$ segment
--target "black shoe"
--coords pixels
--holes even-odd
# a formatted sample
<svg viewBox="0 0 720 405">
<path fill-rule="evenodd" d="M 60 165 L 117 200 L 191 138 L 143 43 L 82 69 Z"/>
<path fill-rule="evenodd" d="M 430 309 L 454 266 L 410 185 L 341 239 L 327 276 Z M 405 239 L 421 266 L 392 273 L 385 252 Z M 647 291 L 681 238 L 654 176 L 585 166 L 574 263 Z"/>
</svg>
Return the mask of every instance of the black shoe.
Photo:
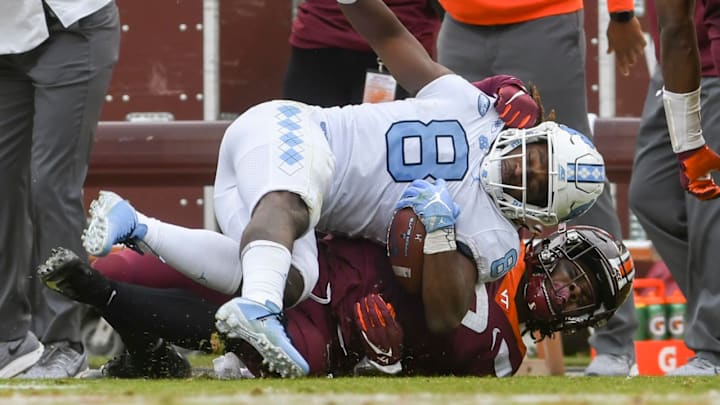
<svg viewBox="0 0 720 405">
<path fill-rule="evenodd" d="M 107 377 L 122 378 L 145 378 L 152 379 L 175 378 L 190 378 L 192 371 L 192 367 L 188 360 L 171 345 L 159 339 L 158 345 L 153 349 L 148 351 L 132 352 L 125 350 L 121 355 L 117 356 L 109 361 L 104 365 L 100 369 L 103 376 Z"/>
<path fill-rule="evenodd" d="M 57 247 L 52 250 L 49 258 L 43 264 L 38 267 L 37 272 L 42 281 L 47 287 L 56 291 L 73 300 L 96 306 L 102 306 L 106 305 L 113 289 L 108 280 L 82 260 L 74 252 L 62 247 Z"/>
</svg>

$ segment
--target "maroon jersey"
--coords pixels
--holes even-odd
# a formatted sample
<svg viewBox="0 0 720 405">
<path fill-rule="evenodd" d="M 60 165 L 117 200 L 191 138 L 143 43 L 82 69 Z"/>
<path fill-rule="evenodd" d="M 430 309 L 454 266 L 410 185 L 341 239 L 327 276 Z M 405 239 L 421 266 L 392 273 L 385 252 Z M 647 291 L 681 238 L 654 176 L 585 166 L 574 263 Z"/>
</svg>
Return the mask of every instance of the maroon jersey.
<svg viewBox="0 0 720 405">
<path fill-rule="evenodd" d="M 293 22 L 291 35 L 289 41 L 292 46 L 305 49 L 330 48 L 337 48 L 364 51 L 370 51 L 371 47 L 367 43 L 353 28 L 340 9 L 336 0 L 306 0 L 298 5 L 296 17 Z M 431 55 L 435 55 L 435 44 L 436 34 L 440 25 L 440 19 L 428 4 L 427 0 L 383 0 L 397 17 L 428 51 Z"/>
<path fill-rule="evenodd" d="M 364 349 L 354 322 L 353 305 L 361 298 L 371 293 L 379 293 L 395 308 L 398 320 L 403 327 L 405 336 L 403 365 L 406 374 L 436 374 L 509 376 L 517 371 L 525 355 L 525 347 L 520 336 L 514 299 L 525 266 L 519 265 L 501 280 L 476 287 L 475 301 L 458 328 L 446 335 L 431 334 L 425 326 L 424 311 L 420 296 L 407 294 L 397 282 L 383 248 L 370 242 L 338 239 L 320 242 L 320 277 L 311 298 L 294 308 L 286 310 L 288 330 L 293 343 L 309 362 L 312 374 L 331 373 L 335 375 L 350 374 L 354 365 L 364 356 Z"/>
<path fill-rule="evenodd" d="M 695 6 L 694 21 L 695 25 L 697 42 L 700 54 L 701 70 L 702 77 L 718 77 L 718 65 L 720 65 L 720 52 L 716 52 L 720 47 L 717 40 L 720 38 L 720 2 L 716 0 L 700 0 L 695 2 Z M 653 38 L 655 49 L 656 60 L 660 61 L 660 43 L 656 9 L 654 0 L 646 3 L 646 12 L 648 24 L 648 31 Z"/>
</svg>

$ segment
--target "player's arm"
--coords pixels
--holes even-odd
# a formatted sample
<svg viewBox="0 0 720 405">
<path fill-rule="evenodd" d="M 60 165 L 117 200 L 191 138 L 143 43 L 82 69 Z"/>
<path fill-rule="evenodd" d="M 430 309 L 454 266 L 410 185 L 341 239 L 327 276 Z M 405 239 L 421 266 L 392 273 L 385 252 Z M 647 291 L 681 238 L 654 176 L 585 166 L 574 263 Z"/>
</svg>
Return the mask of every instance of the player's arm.
<svg viewBox="0 0 720 405">
<path fill-rule="evenodd" d="M 646 45 L 646 41 L 639 21 L 634 14 L 634 4 L 633 0 L 611 0 L 607 3 L 610 20 L 607 29 L 608 48 L 607 53 L 615 52 L 616 60 L 616 64 L 621 73 L 626 76 L 629 74 L 629 68 L 633 66 L 636 62 L 644 56 L 644 49 Z"/>
<path fill-rule="evenodd" d="M 456 250 L 432 254 L 425 254 L 423 265 L 422 295 L 425 313 L 426 323 L 431 331 L 437 333 L 446 333 L 458 327 L 470 307 L 477 280 L 477 270 L 475 264 L 467 257 Z"/>
<path fill-rule="evenodd" d="M 457 250 L 455 238 L 455 222 L 460 211 L 459 207 L 453 200 L 445 186 L 445 180 L 439 179 L 433 183 L 423 180 L 414 180 L 404 192 L 396 205 L 396 209 L 411 207 L 425 227 L 422 293 L 427 325 L 432 332 L 445 333 L 457 327 L 468 309 L 475 283 L 475 266 Z"/>
<path fill-rule="evenodd" d="M 419 42 L 402 24 L 388 7 L 380 0 L 338 0 L 341 9 L 354 28 L 370 45 L 402 87 L 413 95 L 428 83 L 441 76 L 452 72 L 445 67 L 435 62 Z"/>
<path fill-rule="evenodd" d="M 700 200 L 707 200 L 720 197 L 720 188 L 710 176 L 710 172 L 720 170 L 720 157 L 706 145 L 701 125 L 700 115 L 701 109 L 700 60 L 693 17 L 694 13 L 694 2 L 687 0 L 657 0 L 656 4 L 660 31 L 662 70 L 665 86 L 663 90 L 663 100 L 672 147 L 678 158 L 680 166 L 680 182 L 686 190 Z"/>
</svg>

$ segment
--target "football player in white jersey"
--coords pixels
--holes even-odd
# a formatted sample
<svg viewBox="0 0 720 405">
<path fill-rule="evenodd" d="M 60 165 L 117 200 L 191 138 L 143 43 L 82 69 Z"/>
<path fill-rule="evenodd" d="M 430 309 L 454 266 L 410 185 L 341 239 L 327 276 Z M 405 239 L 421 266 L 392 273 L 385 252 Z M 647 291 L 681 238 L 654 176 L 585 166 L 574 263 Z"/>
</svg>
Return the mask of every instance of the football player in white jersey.
<svg viewBox="0 0 720 405">
<path fill-rule="evenodd" d="M 181 228 L 141 215 L 115 193 L 103 192 L 91 206 L 91 219 L 84 235 L 84 246 L 92 255 L 107 255 L 115 242 L 136 243 L 167 261 L 172 267 L 218 291 L 238 296 L 217 311 L 217 328 L 231 337 L 243 338 L 262 354 L 270 369 L 284 376 L 306 375 L 309 366 L 287 336 L 279 318 L 283 307 L 304 300 L 317 282 L 318 270 L 315 230 L 365 238 L 384 243 L 388 224 L 396 207 L 412 207 L 426 226 L 427 236 L 425 244 L 424 285 L 444 283 L 455 295 L 439 294 L 426 287 L 423 292 L 427 323 L 432 332 L 445 332 L 458 326 L 468 308 L 476 284 L 498 279 L 516 264 L 519 250 L 518 225 L 553 225 L 581 214 L 591 206 L 601 191 L 605 180 L 603 159 L 584 135 L 550 121 L 531 128 L 503 130 L 504 122 L 493 107 L 497 99 L 433 61 L 380 0 L 359 0 L 354 4 L 341 6 L 360 34 L 364 36 L 400 83 L 417 97 L 393 102 L 321 108 L 285 100 L 267 102 L 249 109 L 228 127 L 220 147 L 214 194 L 217 221 L 223 233 Z"/>
</svg>

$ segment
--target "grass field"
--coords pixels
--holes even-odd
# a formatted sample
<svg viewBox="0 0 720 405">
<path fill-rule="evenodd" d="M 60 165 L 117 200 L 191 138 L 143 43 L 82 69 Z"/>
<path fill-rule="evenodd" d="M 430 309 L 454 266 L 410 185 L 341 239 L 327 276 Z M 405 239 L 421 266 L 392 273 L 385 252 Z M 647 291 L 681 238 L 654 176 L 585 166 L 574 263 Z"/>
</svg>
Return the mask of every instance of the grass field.
<svg viewBox="0 0 720 405">
<path fill-rule="evenodd" d="M 38 380 L 6 380 L 0 384 L 0 405 L 11 404 L 73 405 L 80 404 L 163 405 L 238 404 L 258 405 L 267 404 L 338 405 L 411 404 L 551 404 L 555 405 L 574 404 L 640 405 L 649 404 L 720 404 L 720 377 L 692 378 L 639 377 L 631 378 L 547 377 L 530 377 L 524 376 L 503 379 L 446 377 L 436 378 L 308 378 L 292 380 L 268 379 L 223 381 L 202 377 L 180 380 L 79 380 L 75 379 L 42 381 Z M 208 364 L 208 359 L 202 357 L 192 362 L 203 367 Z"/>
<path fill-rule="evenodd" d="M 130 405 L 241 404 L 365 405 L 378 404 L 521 404 L 535 403 L 560 405 L 565 404 L 720 404 L 719 378 L 668 378 L 656 377 L 614 378 L 564 377 L 516 377 L 505 379 L 444 377 L 440 378 L 358 378 L 278 380 L 247 380 L 223 381 L 200 378 L 181 380 L 66 380 L 46 381 L 10 380 L 0 385 L 0 404 L 126 404 Z"/>
</svg>

